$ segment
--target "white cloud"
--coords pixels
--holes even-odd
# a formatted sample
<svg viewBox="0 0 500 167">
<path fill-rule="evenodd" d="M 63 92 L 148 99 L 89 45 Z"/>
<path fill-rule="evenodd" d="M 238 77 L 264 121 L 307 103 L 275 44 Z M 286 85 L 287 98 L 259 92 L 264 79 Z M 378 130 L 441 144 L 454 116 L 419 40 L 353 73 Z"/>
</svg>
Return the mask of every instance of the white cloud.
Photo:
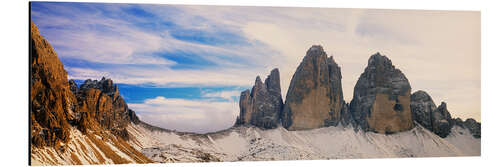
<svg viewBox="0 0 500 167">
<path fill-rule="evenodd" d="M 162 96 L 151 99 L 147 99 L 143 104 L 129 104 L 130 108 L 137 112 L 141 120 L 156 126 L 168 129 L 174 129 L 179 131 L 203 133 L 216 131 L 229 128 L 233 125 L 239 112 L 238 103 L 234 101 L 226 102 L 222 102 L 202 100 L 191 100 L 160 97 Z"/>
</svg>

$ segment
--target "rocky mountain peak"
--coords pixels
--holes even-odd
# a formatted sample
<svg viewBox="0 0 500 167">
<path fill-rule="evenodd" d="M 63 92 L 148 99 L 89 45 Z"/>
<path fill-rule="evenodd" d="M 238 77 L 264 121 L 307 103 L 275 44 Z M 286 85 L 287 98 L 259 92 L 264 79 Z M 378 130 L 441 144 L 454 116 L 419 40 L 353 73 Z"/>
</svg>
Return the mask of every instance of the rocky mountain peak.
<svg viewBox="0 0 500 167">
<path fill-rule="evenodd" d="M 334 61 L 332 57 L 328 58 L 321 45 L 313 45 L 306 53 L 306 54 L 293 76 L 288 90 L 285 105 L 282 114 L 282 123 L 284 127 L 290 130 L 297 130 L 312 129 L 327 126 L 336 125 L 342 120 L 341 111 L 345 103 L 343 98 L 340 67 Z"/>
<path fill-rule="evenodd" d="M 240 100 L 240 114 L 236 121 L 236 125 L 253 125 L 262 128 L 267 129 L 276 128 L 279 123 L 280 117 L 279 117 L 283 104 L 281 95 L 279 75 L 279 70 L 276 68 L 271 71 L 270 75 L 266 79 L 264 84 L 258 75 L 256 78 L 255 83 L 252 89 L 252 91 L 246 90 L 241 93 Z"/>
<path fill-rule="evenodd" d="M 415 92 L 411 95 L 412 102 L 432 102 L 432 103 L 434 106 L 435 109 L 435 105 L 430 95 L 426 92 L 422 90 L 419 90 Z"/>
<path fill-rule="evenodd" d="M 79 125 L 80 129 L 84 132 L 88 129 L 92 129 L 98 126 L 111 131 L 115 134 L 125 139 L 128 139 L 128 134 L 125 128 L 131 122 L 138 123 L 137 117 L 133 111 L 129 109 L 124 99 L 120 95 L 117 85 L 109 78 L 102 77 L 100 80 L 93 80 L 89 79 L 85 80 L 83 84 L 81 84 L 79 89 L 77 89 L 76 94 L 78 98 L 80 107 L 84 112 L 81 119 L 83 123 Z"/>
<path fill-rule="evenodd" d="M 379 53 L 375 53 L 369 58 L 367 66 L 355 85 L 353 99 L 350 104 L 350 109 L 357 124 L 364 130 L 373 131 L 383 133 L 391 133 L 405 131 L 414 128 L 410 107 L 410 97 L 411 87 L 408 80 L 402 72 L 394 66 L 389 58 Z"/>
<path fill-rule="evenodd" d="M 278 68 L 274 68 L 267 77 L 265 81 L 265 85 L 266 85 L 268 91 L 272 92 L 275 94 L 280 94 L 281 96 L 280 78 L 279 72 Z"/>
<path fill-rule="evenodd" d="M 119 96 L 118 86 L 114 84 L 112 80 L 108 78 L 102 77 L 101 80 L 93 80 L 89 79 L 85 80 L 83 84 L 80 87 L 81 90 L 86 90 L 92 88 L 97 89 L 105 93 L 109 96 L 114 97 L 115 95 Z"/>
</svg>

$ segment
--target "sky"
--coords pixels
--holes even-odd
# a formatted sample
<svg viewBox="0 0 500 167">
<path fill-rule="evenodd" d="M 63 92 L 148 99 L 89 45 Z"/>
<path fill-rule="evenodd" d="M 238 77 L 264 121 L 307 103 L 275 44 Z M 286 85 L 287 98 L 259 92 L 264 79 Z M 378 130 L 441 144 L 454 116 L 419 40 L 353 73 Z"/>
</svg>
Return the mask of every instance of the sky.
<svg viewBox="0 0 500 167">
<path fill-rule="evenodd" d="M 481 75 L 480 68 L 480 12 L 474 11 L 392 10 L 323 8 L 296 8 L 225 6 L 164 5 L 136 4 L 31 2 L 31 17 L 41 33 L 52 45 L 63 63 L 70 78 L 80 82 L 87 79 L 111 78 L 118 86 L 122 96 L 143 121 L 162 128 L 201 133 L 217 131 L 231 127 L 239 113 L 238 105 L 240 92 L 253 86 L 256 76 L 266 77 L 273 68 L 280 68 L 282 96 L 285 97 L 292 76 L 310 46 L 320 44 L 341 68 L 344 97 L 348 103 L 352 98 L 354 85 L 366 66 L 369 57 L 377 51 L 389 57 L 395 66 L 401 70 L 410 81 L 412 92 L 423 90 L 430 94 L 437 106 L 445 100 L 452 117 L 481 119 L 480 90 Z"/>
</svg>

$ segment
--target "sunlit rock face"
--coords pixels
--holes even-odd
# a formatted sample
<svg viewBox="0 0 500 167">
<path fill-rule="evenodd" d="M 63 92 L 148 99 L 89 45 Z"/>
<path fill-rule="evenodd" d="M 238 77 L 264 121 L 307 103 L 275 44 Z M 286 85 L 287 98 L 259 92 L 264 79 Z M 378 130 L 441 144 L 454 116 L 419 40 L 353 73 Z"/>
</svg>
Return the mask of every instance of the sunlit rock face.
<svg viewBox="0 0 500 167">
<path fill-rule="evenodd" d="M 105 129 L 110 130 L 113 134 L 121 137 L 124 139 L 128 139 L 128 135 L 126 128 L 129 123 L 136 121 L 135 112 L 129 110 L 128 106 L 121 96 L 117 86 L 111 79 L 103 77 L 101 80 L 87 80 L 78 88 L 71 87 L 78 99 L 82 117 L 80 123 L 80 129 L 84 132 L 89 129 L 94 129 L 94 126 L 99 126 Z M 71 82 L 75 82 L 70 80 L 70 84 L 73 85 Z M 92 125 L 94 121 L 96 125 Z"/>
<path fill-rule="evenodd" d="M 240 98 L 240 114 L 236 121 L 236 125 L 253 125 L 261 128 L 268 129 L 276 128 L 279 124 L 280 118 L 280 113 L 283 107 L 283 103 L 281 94 L 280 81 L 279 70 L 276 68 L 271 71 L 271 72 L 263 84 L 259 76 L 257 76 L 256 80 L 251 92 L 248 90 L 242 91 Z"/>
<path fill-rule="evenodd" d="M 70 138 L 69 130 L 70 126 L 69 121 L 74 121 L 78 119 L 78 115 L 77 102 L 75 97 L 71 91 L 67 79 L 67 74 L 62 64 L 52 46 L 44 38 L 39 32 L 37 26 L 31 21 L 31 44 L 31 80 L 30 84 L 31 92 L 30 96 L 31 102 L 31 106 L 30 117 L 32 144 L 37 147 L 48 146 L 56 146 L 67 142 Z"/>
<path fill-rule="evenodd" d="M 282 125 L 289 130 L 301 130 L 312 129 L 327 126 L 335 126 L 342 122 L 344 116 L 349 115 L 343 97 L 341 81 L 341 72 L 340 68 L 334 60 L 325 53 L 322 46 L 314 45 L 307 51 L 306 55 L 296 70 L 291 81 L 286 97 L 286 101 L 282 113 Z"/>
<path fill-rule="evenodd" d="M 350 104 L 350 110 L 352 113 L 354 119 L 361 129 L 380 133 L 392 133 L 410 130 L 414 127 L 410 106 L 410 99 L 411 87 L 408 80 L 400 70 L 394 67 L 391 61 L 386 56 L 376 53 L 369 58 L 368 65 L 359 78 L 355 86 L 353 99 Z"/>
</svg>

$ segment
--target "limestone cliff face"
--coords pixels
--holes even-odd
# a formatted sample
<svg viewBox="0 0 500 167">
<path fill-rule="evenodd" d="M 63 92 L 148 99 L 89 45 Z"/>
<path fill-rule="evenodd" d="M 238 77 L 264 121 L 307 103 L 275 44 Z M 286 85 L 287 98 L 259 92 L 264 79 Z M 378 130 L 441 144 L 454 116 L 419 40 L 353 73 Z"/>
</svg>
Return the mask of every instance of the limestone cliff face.
<svg viewBox="0 0 500 167">
<path fill-rule="evenodd" d="M 369 58 L 368 65 L 365 70 L 361 75 L 355 86 L 353 99 L 350 104 L 350 108 L 354 119 L 359 126 L 364 130 L 382 133 L 391 133 L 405 131 L 412 129 L 414 127 L 410 107 L 410 97 L 411 87 L 408 80 L 400 70 L 395 68 L 387 57 L 378 53 L 373 55 Z"/>
<path fill-rule="evenodd" d="M 30 96 L 31 102 L 31 130 L 32 144 L 37 147 L 42 146 L 54 146 L 62 142 L 67 142 L 69 139 L 69 130 L 70 125 L 68 121 L 76 120 L 78 111 L 76 107 L 77 105 L 76 99 L 70 89 L 67 79 L 67 74 L 52 47 L 40 34 L 36 26 L 31 22 L 31 65 L 31 83 L 30 81 L 31 92 Z"/>
<path fill-rule="evenodd" d="M 309 49 L 293 76 L 286 97 L 286 101 L 281 115 L 282 121 L 282 125 L 289 130 L 302 130 L 311 129 L 333 125 L 338 125 L 342 118 L 342 109 L 345 105 L 343 98 L 341 79 L 342 78 L 340 68 L 333 59 L 333 57 L 328 57 L 321 46 L 315 45 Z"/>
<path fill-rule="evenodd" d="M 246 90 L 241 93 L 240 100 L 240 114 L 236 121 L 236 125 L 241 125 L 248 124 L 267 129 L 275 128 L 278 126 L 280 119 L 280 113 L 282 109 L 283 103 L 281 93 L 279 71 L 277 68 L 272 70 L 270 74 L 266 79 L 263 84 L 259 76 L 257 76 L 254 87 L 253 86 L 252 91 Z"/>
</svg>

